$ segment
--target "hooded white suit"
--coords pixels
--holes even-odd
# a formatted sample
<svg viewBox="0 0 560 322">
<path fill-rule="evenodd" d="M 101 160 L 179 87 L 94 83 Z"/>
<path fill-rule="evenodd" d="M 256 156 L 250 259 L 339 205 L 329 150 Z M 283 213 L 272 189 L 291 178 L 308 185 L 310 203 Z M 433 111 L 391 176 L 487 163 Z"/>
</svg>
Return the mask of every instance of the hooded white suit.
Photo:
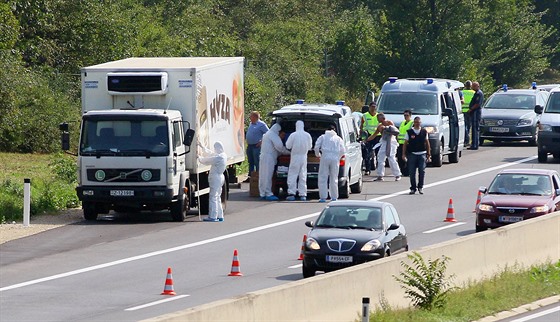
<svg viewBox="0 0 560 322">
<path fill-rule="evenodd" d="M 213 219 L 218 219 L 223 218 L 223 211 L 220 198 L 222 191 L 222 187 L 224 183 L 224 176 L 223 174 L 226 168 L 227 155 L 224 151 L 223 144 L 219 141 L 214 142 L 214 152 L 205 148 L 205 156 L 199 159 L 200 162 L 207 165 L 211 165 L 208 177 L 210 193 L 209 194 L 209 217 Z"/>
<path fill-rule="evenodd" d="M 288 195 L 295 195 L 298 191 L 300 197 L 307 197 L 307 157 L 308 151 L 312 149 L 312 138 L 310 134 L 304 130 L 304 122 L 299 119 L 296 123 L 296 131 L 289 136 L 286 142 L 286 148 L 291 150 L 290 164 L 289 166 L 287 182 L 288 186 Z M 299 178 L 299 184 L 298 181 L 298 176 Z"/>
<path fill-rule="evenodd" d="M 385 169 L 384 164 L 387 158 L 392 172 L 395 177 L 401 176 L 401 172 L 396 159 L 396 154 L 399 144 L 396 138 L 399 133 L 399 129 L 394 126 L 386 126 L 382 133 L 382 136 L 379 143 L 380 147 L 378 154 L 378 164 L 381 166 L 378 166 L 377 171 L 378 177 L 383 177 L 385 173 Z"/>
<path fill-rule="evenodd" d="M 317 157 L 320 157 L 318 180 L 319 192 L 320 199 L 324 200 L 327 198 L 327 194 L 330 193 L 331 200 L 334 199 L 338 199 L 338 176 L 340 161 L 340 159 L 346 151 L 343 140 L 338 136 L 334 130 L 326 130 L 324 134 L 317 139 L 314 150 Z M 330 183 L 327 190 L 327 180 Z"/>
<path fill-rule="evenodd" d="M 264 198 L 273 196 L 272 189 L 272 177 L 276 163 L 277 165 L 277 159 L 280 154 L 289 154 L 289 151 L 285 148 L 279 135 L 281 128 L 280 124 L 274 124 L 263 136 L 262 140 L 259 167 L 259 189 L 260 197 Z"/>
</svg>

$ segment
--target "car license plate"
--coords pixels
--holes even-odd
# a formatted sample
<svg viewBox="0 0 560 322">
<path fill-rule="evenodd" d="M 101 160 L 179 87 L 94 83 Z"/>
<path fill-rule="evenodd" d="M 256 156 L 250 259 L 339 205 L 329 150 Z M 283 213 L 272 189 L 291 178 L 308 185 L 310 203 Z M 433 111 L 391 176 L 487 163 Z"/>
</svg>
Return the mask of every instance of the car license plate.
<svg viewBox="0 0 560 322">
<path fill-rule="evenodd" d="M 328 255 L 326 256 L 326 260 L 327 262 L 336 263 L 350 263 L 353 261 L 353 257 L 351 256 L 346 256 L 332 255 Z"/>
<path fill-rule="evenodd" d="M 523 217 L 515 216 L 500 216 L 499 219 L 500 222 L 511 223 L 513 223 L 518 222 L 523 220 Z"/>
<path fill-rule="evenodd" d="M 110 193 L 111 196 L 134 196 L 134 191 L 132 190 L 111 190 Z"/>
<path fill-rule="evenodd" d="M 490 132 L 501 133 L 505 133 L 509 132 L 509 128 L 505 127 L 491 127 L 490 130 Z"/>
</svg>

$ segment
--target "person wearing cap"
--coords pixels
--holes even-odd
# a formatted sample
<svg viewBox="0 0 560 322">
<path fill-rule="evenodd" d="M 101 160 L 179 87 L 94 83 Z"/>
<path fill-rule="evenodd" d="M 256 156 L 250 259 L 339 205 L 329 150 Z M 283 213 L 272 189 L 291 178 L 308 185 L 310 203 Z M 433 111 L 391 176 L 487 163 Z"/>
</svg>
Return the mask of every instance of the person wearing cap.
<svg viewBox="0 0 560 322">
<path fill-rule="evenodd" d="M 362 118 L 361 127 L 361 132 L 364 138 L 368 138 L 371 134 L 375 132 L 379 122 L 377 118 L 377 108 L 376 104 L 373 100 L 369 106 L 369 110 L 363 114 Z M 380 133 L 371 140 L 364 142 L 365 145 L 364 152 L 365 175 L 369 175 L 371 170 L 376 170 L 373 161 L 374 156 L 375 158 L 374 147 L 379 141 L 381 137 Z"/>
<path fill-rule="evenodd" d="M 471 89 L 472 83 L 470 80 L 467 80 L 464 85 L 465 85 L 464 89 L 460 92 L 463 94 L 462 107 L 462 112 L 464 116 L 465 126 L 465 131 L 464 146 L 468 146 L 470 142 L 469 137 L 470 137 L 471 121 L 469 111 L 469 105 L 475 93 L 475 91 Z"/>
<path fill-rule="evenodd" d="M 338 200 L 338 176 L 340 164 L 340 160 L 346 151 L 343 140 L 337 134 L 335 125 L 330 125 L 323 135 L 318 138 L 315 144 L 314 151 L 316 156 L 320 158 L 318 178 L 319 195 L 320 199 L 319 202 L 326 202 L 327 196 L 329 193 L 332 201 Z"/>
</svg>

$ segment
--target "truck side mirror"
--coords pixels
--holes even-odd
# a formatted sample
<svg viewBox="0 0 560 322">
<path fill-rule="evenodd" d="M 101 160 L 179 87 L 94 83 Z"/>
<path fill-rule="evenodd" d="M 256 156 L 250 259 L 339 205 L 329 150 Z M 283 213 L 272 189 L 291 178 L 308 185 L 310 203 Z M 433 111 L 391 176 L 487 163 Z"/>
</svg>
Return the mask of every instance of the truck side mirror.
<svg viewBox="0 0 560 322">
<path fill-rule="evenodd" d="M 190 145 L 191 145 L 195 135 L 195 131 L 192 129 L 188 129 L 185 133 L 185 138 L 184 136 L 183 144 L 190 147 Z"/>
<path fill-rule="evenodd" d="M 61 146 L 63 151 L 67 151 L 70 150 L 70 136 L 69 132 L 65 131 L 61 133 L 61 141 L 62 145 Z"/>
<path fill-rule="evenodd" d="M 536 105 L 534 109 L 534 112 L 537 114 L 542 114 L 544 108 L 542 108 L 544 107 L 540 105 Z"/>
</svg>

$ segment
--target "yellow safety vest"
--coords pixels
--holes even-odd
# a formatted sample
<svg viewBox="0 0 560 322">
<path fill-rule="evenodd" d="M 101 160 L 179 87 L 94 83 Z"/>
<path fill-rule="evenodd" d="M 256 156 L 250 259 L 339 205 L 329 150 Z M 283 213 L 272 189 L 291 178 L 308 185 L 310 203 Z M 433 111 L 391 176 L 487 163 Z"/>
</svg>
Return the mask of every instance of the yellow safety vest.
<svg viewBox="0 0 560 322">
<path fill-rule="evenodd" d="M 399 126 L 399 130 L 398 141 L 399 144 L 404 144 L 404 141 L 406 133 L 412 126 L 413 125 L 413 121 L 411 120 L 406 123 L 407 122 L 403 120 Z"/>
<path fill-rule="evenodd" d="M 464 104 L 462 104 L 462 111 L 463 113 L 467 113 L 469 110 L 469 105 L 475 93 L 475 91 L 473 90 L 469 90 L 466 89 L 462 90 L 464 102 Z"/>
<path fill-rule="evenodd" d="M 372 116 L 369 112 L 367 112 L 363 114 L 364 122 L 363 126 L 363 130 L 369 132 L 370 136 L 376 130 L 379 123 L 379 122 L 377 118 L 377 112 L 376 114 Z"/>
</svg>

